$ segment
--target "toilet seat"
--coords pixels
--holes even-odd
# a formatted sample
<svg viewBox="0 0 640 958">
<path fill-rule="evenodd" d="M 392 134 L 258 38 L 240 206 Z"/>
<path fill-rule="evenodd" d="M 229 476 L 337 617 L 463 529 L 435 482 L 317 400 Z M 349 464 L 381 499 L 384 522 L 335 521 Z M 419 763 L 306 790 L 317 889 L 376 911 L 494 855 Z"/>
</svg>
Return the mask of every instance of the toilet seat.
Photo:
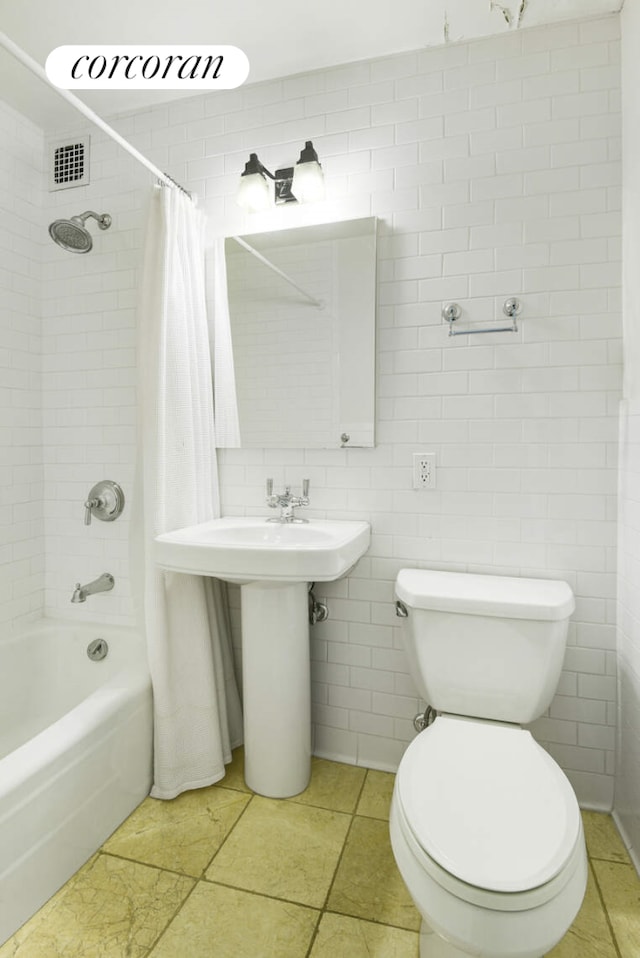
<svg viewBox="0 0 640 958">
<path fill-rule="evenodd" d="M 400 764 L 396 781 L 396 795 L 404 827 L 426 855 L 424 865 L 440 884 L 456 885 L 455 894 L 474 902 L 480 898 L 522 897 L 538 888 L 545 899 L 571 860 L 582 834 L 579 808 L 574 793 L 563 772 L 526 730 L 514 725 L 442 715 L 410 744 Z"/>
</svg>

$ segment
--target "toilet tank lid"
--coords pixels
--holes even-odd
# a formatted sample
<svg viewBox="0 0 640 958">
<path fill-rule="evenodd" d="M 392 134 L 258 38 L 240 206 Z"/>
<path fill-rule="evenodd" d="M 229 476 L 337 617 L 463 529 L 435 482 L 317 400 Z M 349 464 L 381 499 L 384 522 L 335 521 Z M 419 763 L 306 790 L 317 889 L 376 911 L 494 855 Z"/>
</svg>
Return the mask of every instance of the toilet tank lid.
<svg viewBox="0 0 640 958">
<path fill-rule="evenodd" d="M 559 580 L 537 579 L 416 569 L 402 569 L 398 574 L 396 582 L 396 595 L 403 602 L 412 608 L 500 617 L 521 618 L 540 620 L 562 620 L 570 617 L 575 607 L 573 592 L 566 582 Z"/>
</svg>

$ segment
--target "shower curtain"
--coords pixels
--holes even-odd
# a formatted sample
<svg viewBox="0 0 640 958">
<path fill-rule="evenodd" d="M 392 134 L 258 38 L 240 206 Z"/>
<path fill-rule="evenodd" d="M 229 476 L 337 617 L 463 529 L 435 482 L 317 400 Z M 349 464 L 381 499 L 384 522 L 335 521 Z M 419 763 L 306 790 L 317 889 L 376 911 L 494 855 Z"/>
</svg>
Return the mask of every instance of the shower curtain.
<svg viewBox="0 0 640 958">
<path fill-rule="evenodd" d="M 158 534 L 219 517 L 219 498 L 210 356 L 205 299 L 204 258 L 204 218 L 187 195 L 176 189 L 158 186 L 153 189 L 148 218 L 139 329 L 143 500 L 145 565 L 144 614 L 154 698 L 154 778 L 151 796 L 169 800 L 183 791 L 212 784 L 222 778 L 233 748 L 242 741 L 242 716 L 234 672 L 224 584 L 212 578 L 164 572 L 155 566 L 152 540 Z"/>
</svg>

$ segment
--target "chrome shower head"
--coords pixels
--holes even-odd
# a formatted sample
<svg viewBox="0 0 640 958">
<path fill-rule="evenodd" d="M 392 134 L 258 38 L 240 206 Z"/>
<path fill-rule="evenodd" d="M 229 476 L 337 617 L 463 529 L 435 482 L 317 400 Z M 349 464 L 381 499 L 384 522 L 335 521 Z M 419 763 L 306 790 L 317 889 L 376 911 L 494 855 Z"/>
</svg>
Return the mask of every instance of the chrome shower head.
<svg viewBox="0 0 640 958">
<path fill-rule="evenodd" d="M 93 243 L 91 235 L 85 226 L 85 220 L 91 217 L 96 220 L 100 229 L 104 230 L 110 227 L 112 220 L 109 214 L 96 214 L 91 210 L 77 216 L 73 216 L 69 219 L 59 219 L 50 224 L 49 233 L 52 239 L 65 250 L 80 253 L 85 253 L 91 251 Z"/>
</svg>

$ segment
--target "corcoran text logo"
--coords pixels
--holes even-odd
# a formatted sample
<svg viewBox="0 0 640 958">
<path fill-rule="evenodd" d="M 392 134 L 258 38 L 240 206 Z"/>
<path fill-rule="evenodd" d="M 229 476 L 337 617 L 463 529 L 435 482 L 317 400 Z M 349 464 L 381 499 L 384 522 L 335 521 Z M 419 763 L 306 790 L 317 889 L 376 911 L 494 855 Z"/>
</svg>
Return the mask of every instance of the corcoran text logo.
<svg viewBox="0 0 640 958">
<path fill-rule="evenodd" d="M 47 58 L 45 67 L 48 78 L 55 85 L 64 89 L 186 89 L 200 90 L 229 89 L 240 86 L 249 75 L 249 61 L 244 52 L 235 46 L 121 45 L 66 45 L 55 48 Z"/>
</svg>

